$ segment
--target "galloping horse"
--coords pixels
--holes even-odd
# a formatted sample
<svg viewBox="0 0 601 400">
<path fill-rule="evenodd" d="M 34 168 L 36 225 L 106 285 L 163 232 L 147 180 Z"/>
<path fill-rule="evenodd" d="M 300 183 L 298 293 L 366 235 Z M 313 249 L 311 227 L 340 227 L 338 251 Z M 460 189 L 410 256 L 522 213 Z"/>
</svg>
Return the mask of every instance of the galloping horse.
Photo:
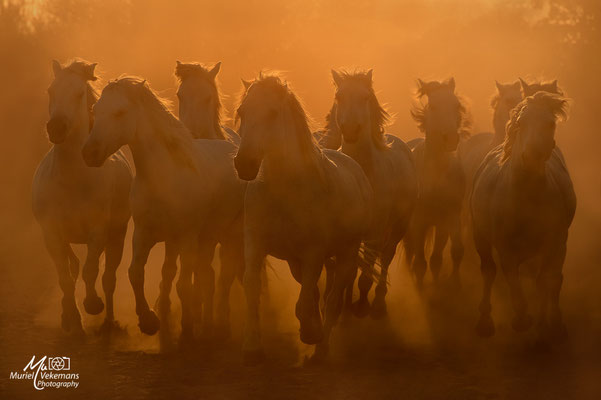
<svg viewBox="0 0 601 400">
<path fill-rule="evenodd" d="M 358 284 L 361 295 L 353 308 L 356 315 L 362 317 L 371 311 L 372 316 L 377 318 L 385 315 L 386 311 L 385 297 L 387 290 L 388 268 L 396 252 L 397 246 L 405 234 L 417 199 L 417 188 L 416 173 L 410 149 L 404 142 L 395 136 L 384 134 L 384 126 L 388 120 L 388 114 L 378 101 L 372 85 L 372 69 L 367 72 L 357 72 L 353 73 L 332 71 L 333 79 L 336 87 L 335 104 L 330 112 L 328 120 L 332 120 L 342 137 L 342 152 L 354 159 L 362 168 L 371 184 L 374 194 L 374 200 L 372 210 L 372 229 L 364 242 L 368 251 L 365 255 L 369 265 L 363 269 Z M 368 295 L 374 279 L 372 272 L 376 258 L 380 259 L 381 271 L 376 288 L 373 304 L 370 309 Z M 352 297 L 352 285 L 347 290 L 347 299 Z"/>
<path fill-rule="evenodd" d="M 216 78 L 221 66 L 220 61 L 210 68 L 198 63 L 183 63 L 177 60 L 176 64 L 175 75 L 180 83 L 176 94 L 179 100 L 179 118 L 195 138 L 208 139 L 226 139 L 238 144 L 240 140 L 239 136 L 232 130 L 222 125 L 222 103 Z"/>
<path fill-rule="evenodd" d="M 427 105 L 413 109 L 411 114 L 418 124 L 419 129 L 425 134 L 425 139 L 419 138 L 411 141 L 416 164 L 418 179 L 418 201 L 410 223 L 409 231 L 405 238 L 406 257 L 408 264 L 412 265 L 417 280 L 418 286 L 422 285 L 427 268 L 424 249 L 427 234 L 431 227 L 435 229 L 434 247 L 430 259 L 430 269 L 436 283 L 442 264 L 442 253 L 450 235 L 453 266 L 452 279 L 459 285 L 459 269 L 464 251 L 460 226 L 460 217 L 465 188 L 465 182 L 462 169 L 455 152 L 461 135 L 466 133 L 468 122 L 466 108 L 456 93 L 454 78 L 442 82 L 437 81 L 425 82 L 418 80 L 418 98 L 427 97 Z"/>
<path fill-rule="evenodd" d="M 96 119 L 91 133 L 82 150 L 86 164 L 99 167 L 108 157 L 122 146 L 129 144 L 136 168 L 131 197 L 132 211 L 135 226 L 133 238 L 133 255 L 129 275 L 135 296 L 140 329 L 145 334 L 155 334 L 159 328 L 159 319 L 149 307 L 144 294 L 144 269 L 150 249 L 158 242 L 165 241 L 166 251 L 172 261 L 163 266 L 163 277 L 159 304 L 168 311 L 171 284 L 175 274 L 175 258 L 180 255 L 182 264 L 177 289 L 182 305 L 182 339 L 187 340 L 193 337 L 192 292 L 192 277 L 200 280 L 203 308 L 203 332 L 208 332 L 212 323 L 212 303 L 214 291 L 214 277 L 210 262 L 216 242 L 221 242 L 223 247 L 242 248 L 241 222 L 245 184 L 237 179 L 232 160 L 236 147 L 226 140 L 194 140 L 188 131 L 169 110 L 165 102 L 159 98 L 144 80 L 134 77 L 123 77 L 108 83 L 94 108 Z"/>
<path fill-rule="evenodd" d="M 179 119 L 189 130 L 193 137 L 200 139 L 228 140 L 238 146 L 241 138 L 232 130 L 222 125 L 222 104 L 216 78 L 221 66 L 220 62 L 210 68 L 198 63 L 183 63 L 177 60 L 175 71 L 179 84 L 177 95 L 179 102 Z M 229 296 L 231 287 L 236 276 L 242 281 L 244 271 L 243 248 L 234 248 L 230 247 L 221 247 L 219 253 L 221 264 L 221 268 L 218 280 L 217 303 L 217 315 L 219 334 L 225 337 L 229 335 Z M 236 268 L 228 271 L 229 267 Z"/>
<path fill-rule="evenodd" d="M 75 284 L 79 271 L 79 262 L 71 247 L 71 243 L 87 245 L 87 254 L 82 273 L 86 288 L 84 307 L 89 314 L 98 314 L 103 311 L 104 304 L 96 292 L 95 285 L 99 270 L 99 256 L 105 251 L 106 265 L 102 280 L 107 309 L 103 329 L 110 330 L 114 323 L 113 298 L 116 282 L 116 270 L 120 264 L 128 221 L 130 217 L 129 196 L 132 177 L 129 165 L 121 152 L 115 153 L 101 169 L 87 168 L 81 155 L 81 148 L 89 133 L 93 122 L 92 108 L 98 97 L 90 82 L 97 79 L 94 73 L 95 65 L 78 59 L 63 68 L 57 61 L 53 61 L 54 79 L 48 90 L 50 119 L 47 124 L 48 137 L 54 145 L 38 166 L 32 186 L 32 206 L 34 215 L 42 229 L 46 247 L 56 266 L 63 295 L 62 304 L 62 328 L 77 334 L 83 334 L 81 319 L 75 300 Z"/>
<path fill-rule="evenodd" d="M 302 285 L 295 315 L 300 321 L 300 338 L 306 344 L 317 344 L 313 359 L 318 360 L 327 354 L 330 333 L 341 311 L 343 290 L 347 285 L 357 264 L 359 247 L 369 228 L 372 194 L 369 182 L 361 168 L 354 160 L 340 152 L 320 149 L 315 142 L 309 128 L 306 115 L 300 102 L 291 89 L 277 75 L 265 76 L 261 74 L 246 90 L 237 112 L 240 123 L 241 144 L 235 159 L 235 166 L 241 179 L 251 181 L 246 190 L 244 235 L 246 268 L 244 282 L 248 308 L 244 345 L 245 357 L 252 360 L 261 354 L 259 316 L 260 271 L 264 258 L 269 255 L 288 261 L 293 277 Z M 317 284 L 325 259 L 336 256 L 336 269 L 331 291 L 326 299 L 325 320 L 323 327 L 319 307 L 319 290 Z"/>
<path fill-rule="evenodd" d="M 519 279 L 519 265 L 539 255 L 541 261 L 537 281 L 541 305 L 539 325 L 542 333 L 547 325 L 555 336 L 562 337 L 565 333 L 559 305 L 559 295 L 563 279 L 562 270 L 565 257 L 568 231 L 574 216 L 576 205 L 576 198 L 563 156 L 555 144 L 554 137 L 557 119 L 566 117 L 567 101 L 561 96 L 544 92 L 538 92 L 526 98 L 513 110 L 508 126 L 504 145 L 489 153 L 475 176 L 471 207 L 475 244 L 481 260 L 481 269 L 484 285 L 477 331 L 482 336 L 492 336 L 495 330 L 491 314 L 491 291 L 496 272 L 493 249 L 498 252 L 500 263 L 510 289 L 515 316 L 512 324 L 515 331 L 526 331 L 532 323 Z M 551 318 L 547 322 L 548 311 Z"/>
</svg>

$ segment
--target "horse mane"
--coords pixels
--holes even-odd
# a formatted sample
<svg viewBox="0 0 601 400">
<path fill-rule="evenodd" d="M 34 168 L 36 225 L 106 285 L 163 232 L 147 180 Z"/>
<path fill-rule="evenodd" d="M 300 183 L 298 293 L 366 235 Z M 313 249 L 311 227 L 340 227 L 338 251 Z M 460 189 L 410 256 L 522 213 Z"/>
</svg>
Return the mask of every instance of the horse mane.
<svg viewBox="0 0 601 400">
<path fill-rule="evenodd" d="M 355 82 L 366 87 L 368 89 L 369 97 L 369 102 L 371 111 L 372 119 L 371 135 L 373 140 L 377 147 L 384 148 L 389 148 L 384 137 L 385 131 L 385 127 L 390 123 L 391 117 L 384 105 L 380 104 L 375 93 L 370 72 L 359 70 L 350 71 L 342 70 L 336 71 L 340 77 L 342 82 Z M 335 110 L 333 106 L 331 110 Z"/>
<path fill-rule="evenodd" d="M 62 70 L 65 71 L 76 74 L 86 81 L 86 93 L 88 111 L 89 125 L 90 130 L 92 129 L 94 118 L 93 107 L 99 97 L 97 89 L 93 86 L 91 82 L 96 81 L 98 77 L 89 74 L 91 63 L 81 59 L 74 59 Z"/>
<path fill-rule="evenodd" d="M 528 83 L 520 78 L 520 82 L 522 87 L 521 90 L 524 97 L 531 96 L 540 91 L 548 92 L 556 95 L 564 96 L 564 92 L 558 85 L 557 80 L 544 81 L 541 79 L 534 80 L 532 83 Z M 525 90 L 526 86 L 529 89 L 527 94 Z"/>
<path fill-rule="evenodd" d="M 222 96 L 217 81 L 210 74 L 211 68 L 201 63 L 186 63 L 178 62 L 174 73 L 176 78 L 180 84 L 186 79 L 193 77 L 202 79 L 209 83 L 212 89 L 215 100 L 214 119 L 214 129 L 220 139 L 226 139 L 226 136 L 222 128 L 223 113 Z"/>
<path fill-rule="evenodd" d="M 510 119 L 507 124 L 506 129 L 506 137 L 503 146 L 503 154 L 500 163 L 502 164 L 508 160 L 511 156 L 514 145 L 521 127 L 520 126 L 521 119 L 534 109 L 543 109 L 551 113 L 555 119 L 565 120 L 567 116 L 568 100 L 562 96 L 557 94 L 540 91 L 531 96 L 527 97 L 512 110 Z"/>
<path fill-rule="evenodd" d="M 133 103 L 141 105 L 149 114 L 154 128 L 154 132 L 158 134 L 158 139 L 163 143 L 168 151 L 176 160 L 193 169 L 196 169 L 193 156 L 190 151 L 193 145 L 193 140 L 192 136 L 188 130 L 173 114 L 170 108 L 171 104 L 168 100 L 163 98 L 154 91 L 144 79 L 134 76 L 121 76 L 108 84 L 104 90 L 111 90 L 116 89 L 123 90 L 125 94 Z"/>
<path fill-rule="evenodd" d="M 425 127 L 427 112 L 427 105 L 424 105 L 421 101 L 423 97 L 428 97 L 428 93 L 443 88 L 448 84 L 450 80 L 446 81 L 433 81 L 425 83 L 418 80 L 417 87 L 415 94 L 415 101 L 410 111 L 412 117 L 416 122 L 419 130 L 425 135 Z M 470 135 L 471 121 L 466 99 L 462 96 L 454 92 L 453 94 L 459 103 L 460 123 L 459 133 L 460 137 L 467 137 Z"/>
</svg>

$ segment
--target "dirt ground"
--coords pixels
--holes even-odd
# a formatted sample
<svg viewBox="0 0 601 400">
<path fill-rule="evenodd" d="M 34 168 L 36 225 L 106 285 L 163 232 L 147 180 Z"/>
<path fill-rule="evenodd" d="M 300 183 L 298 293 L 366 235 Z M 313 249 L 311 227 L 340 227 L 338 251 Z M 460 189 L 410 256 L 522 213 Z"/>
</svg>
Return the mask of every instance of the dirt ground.
<svg viewBox="0 0 601 400">
<path fill-rule="evenodd" d="M 60 330 L 60 294 L 51 262 L 36 244 L 36 252 L 20 252 L 23 257 L 38 261 L 39 265 L 26 265 L 7 249 L 3 254 L 0 313 L 0 366 L 2 370 L 0 399 L 56 398 L 117 399 L 207 398 L 230 399 L 265 398 L 327 398 L 342 399 L 377 398 L 438 399 L 593 399 L 601 397 L 601 318 L 597 293 L 587 293 L 579 280 L 569 278 L 578 274 L 579 268 L 566 266 L 566 287 L 563 293 L 564 312 L 570 335 L 566 344 L 550 347 L 538 345 L 535 329 L 523 334 L 513 333 L 504 279 L 500 273 L 496 284 L 493 303 L 497 334 L 491 339 L 479 339 L 474 331 L 480 285 L 476 261 L 469 256 L 463 267 L 463 285 L 460 292 L 453 291 L 443 282 L 439 287 L 427 286 L 422 296 L 417 293 L 404 265 L 396 261 L 392 265 L 389 298 L 389 316 L 383 320 L 344 319 L 337 327 L 332 338 L 332 350 L 328 363 L 318 366 L 304 366 L 303 361 L 313 349 L 300 343 L 293 309 L 298 291 L 283 263 L 275 262 L 270 274 L 268 303 L 263 306 L 263 340 L 266 358 L 259 366 L 245 366 L 240 354 L 244 299 L 238 282 L 232 293 L 233 337 L 226 342 L 199 341 L 185 351 L 175 346 L 161 350 L 158 337 L 143 336 L 137 328 L 125 262 L 119 270 L 116 306 L 116 315 L 124 330 L 107 339 L 94 333 L 102 322 L 102 316 L 83 316 L 87 337 L 83 343 L 75 341 Z M 45 389 L 41 392 L 35 391 L 30 380 L 8 380 L 9 371 L 21 371 L 33 355 L 66 356 L 71 357 L 71 370 L 80 374 L 79 388 Z M 161 247 L 152 253 L 147 270 L 147 295 L 151 302 L 157 297 Z M 174 306 L 173 327 L 179 319 L 177 295 L 172 293 Z M 77 291 L 82 311 L 83 287 L 80 281 Z M 534 294 L 532 284 L 527 280 L 526 288 Z"/>
</svg>

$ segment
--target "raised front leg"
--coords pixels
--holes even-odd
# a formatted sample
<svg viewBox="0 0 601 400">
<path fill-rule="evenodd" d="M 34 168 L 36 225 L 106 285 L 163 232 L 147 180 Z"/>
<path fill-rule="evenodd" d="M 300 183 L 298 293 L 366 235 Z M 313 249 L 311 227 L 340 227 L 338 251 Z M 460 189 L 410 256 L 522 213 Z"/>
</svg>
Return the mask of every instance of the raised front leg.
<svg viewBox="0 0 601 400">
<path fill-rule="evenodd" d="M 365 248 L 364 260 L 359 260 L 359 262 L 364 262 L 364 266 L 361 270 L 360 276 L 358 280 L 359 298 L 353 305 L 353 314 L 359 318 L 363 318 L 369 314 L 370 310 L 370 304 L 368 298 L 369 292 L 373 284 L 374 278 L 374 266 L 377 256 L 378 250 Z"/>
<path fill-rule="evenodd" d="M 74 293 L 75 291 L 75 278 L 71 275 L 69 258 L 72 251 L 69 244 L 65 242 L 57 235 L 48 232 L 44 232 L 44 238 L 46 247 L 55 265 L 59 280 L 60 287 L 63 293 L 62 304 L 62 329 L 78 335 L 85 335 L 81 323 L 81 317 L 76 305 Z"/>
<path fill-rule="evenodd" d="M 102 253 L 104 244 L 97 238 L 94 238 L 87 246 L 87 254 L 85 262 L 83 266 L 82 275 L 86 288 L 86 296 L 83 303 L 87 314 L 96 315 L 102 312 L 104 308 L 104 304 L 102 300 L 98 295 L 96 291 L 96 282 L 99 271 L 99 258 Z"/>
<path fill-rule="evenodd" d="M 153 335 L 160 329 L 160 322 L 156 315 L 149 307 L 145 296 L 144 289 L 145 273 L 144 269 L 151 249 L 155 243 L 141 228 L 135 228 L 133 235 L 133 252 L 131 264 L 128 271 L 130 280 L 134 293 L 136 305 L 136 314 L 138 315 L 139 325 L 141 332 L 149 335 Z"/>
</svg>

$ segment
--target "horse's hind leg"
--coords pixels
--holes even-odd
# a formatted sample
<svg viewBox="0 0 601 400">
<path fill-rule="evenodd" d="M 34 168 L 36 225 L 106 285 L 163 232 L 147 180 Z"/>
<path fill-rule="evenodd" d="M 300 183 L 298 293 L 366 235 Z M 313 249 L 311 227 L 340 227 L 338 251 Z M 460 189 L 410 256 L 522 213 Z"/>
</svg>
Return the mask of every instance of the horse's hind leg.
<svg viewBox="0 0 601 400">
<path fill-rule="evenodd" d="M 194 292 L 193 296 L 195 306 L 202 305 L 202 309 L 196 309 L 196 316 L 201 316 L 200 324 L 201 326 L 201 336 L 208 337 L 212 336 L 213 320 L 213 308 L 215 289 L 215 273 L 211 263 L 215 252 L 216 244 L 213 240 L 207 241 L 201 240 L 198 247 L 199 251 L 196 266 L 194 270 Z"/>
<path fill-rule="evenodd" d="M 103 244 L 98 240 L 94 240 L 87 245 L 87 256 L 82 271 L 82 275 L 86 288 L 86 296 L 83 303 L 87 314 L 96 315 L 102 312 L 104 308 L 104 304 L 98 295 L 95 286 L 99 271 L 99 258 L 103 250 Z"/>
<path fill-rule="evenodd" d="M 450 229 L 451 251 L 451 255 L 453 266 L 451 277 L 452 281 L 456 286 L 460 286 L 460 267 L 464 254 L 464 248 L 462 231 L 461 226 L 461 215 L 458 215 L 451 223 Z"/>
<path fill-rule="evenodd" d="M 483 280 L 483 291 L 480 306 L 480 317 L 476 327 L 476 330 L 479 336 L 484 337 L 489 337 L 495 334 L 495 330 L 494 323 L 491 316 L 491 312 L 492 308 L 491 303 L 491 296 L 492 288 L 496 275 L 496 266 L 493 258 L 491 245 L 484 239 L 475 235 L 475 240 L 476 248 L 480 257 L 481 263 L 481 272 Z"/>
<path fill-rule="evenodd" d="M 108 240 L 105 249 L 105 270 L 102 278 L 103 290 L 105 294 L 106 310 L 105 321 L 102 328 L 110 330 L 114 324 L 114 304 L 113 300 L 116 283 L 116 271 L 121 262 L 125 236 L 127 229 L 127 225 L 124 226 L 109 232 Z"/>
<path fill-rule="evenodd" d="M 447 243 L 449 236 L 449 231 L 446 224 L 440 224 L 435 226 L 435 236 L 433 249 L 430 258 L 430 267 L 434 283 L 438 283 L 440 273 L 442 266 L 443 251 Z"/>
<path fill-rule="evenodd" d="M 75 301 L 75 280 L 72 276 L 69 267 L 69 256 L 72 251 L 69 244 L 64 242 L 56 235 L 44 231 L 44 238 L 47 249 L 56 267 L 59 280 L 59 284 L 63 293 L 62 304 L 62 326 L 64 330 L 69 331 L 76 334 L 83 335 L 84 333 L 81 322 L 81 317 Z"/>
<path fill-rule="evenodd" d="M 133 239 L 133 251 L 132 260 L 128 272 L 130 282 L 134 292 L 136 307 L 136 313 L 138 317 L 140 329 L 142 333 L 149 335 L 153 335 L 160 329 L 160 321 L 154 312 L 149 307 L 144 292 L 145 271 L 144 270 L 150 250 L 154 246 L 155 242 L 145 233 L 143 229 L 138 228 L 134 228 Z"/>
<path fill-rule="evenodd" d="M 532 317 L 528 314 L 526 298 L 525 298 L 519 277 L 519 264 L 508 255 L 501 254 L 501 264 L 508 284 L 510 288 L 510 293 L 515 315 L 511 325 L 516 332 L 522 332 L 528 330 L 532 324 Z"/>
<path fill-rule="evenodd" d="M 366 250 L 368 251 L 365 255 L 365 259 L 359 262 L 365 262 L 366 266 L 361 269 L 361 274 L 358 281 L 359 298 L 353 305 L 353 312 L 356 317 L 362 318 L 368 315 L 370 311 L 370 304 L 368 298 L 369 292 L 373 284 L 373 271 L 376 257 L 372 250 Z"/>
<path fill-rule="evenodd" d="M 217 301 L 217 326 L 216 324 L 218 338 L 223 339 L 229 338 L 230 334 L 230 290 L 238 272 L 244 264 L 243 244 L 242 240 L 230 240 L 222 242 L 220 250 L 221 269 L 218 280 Z"/>
</svg>

